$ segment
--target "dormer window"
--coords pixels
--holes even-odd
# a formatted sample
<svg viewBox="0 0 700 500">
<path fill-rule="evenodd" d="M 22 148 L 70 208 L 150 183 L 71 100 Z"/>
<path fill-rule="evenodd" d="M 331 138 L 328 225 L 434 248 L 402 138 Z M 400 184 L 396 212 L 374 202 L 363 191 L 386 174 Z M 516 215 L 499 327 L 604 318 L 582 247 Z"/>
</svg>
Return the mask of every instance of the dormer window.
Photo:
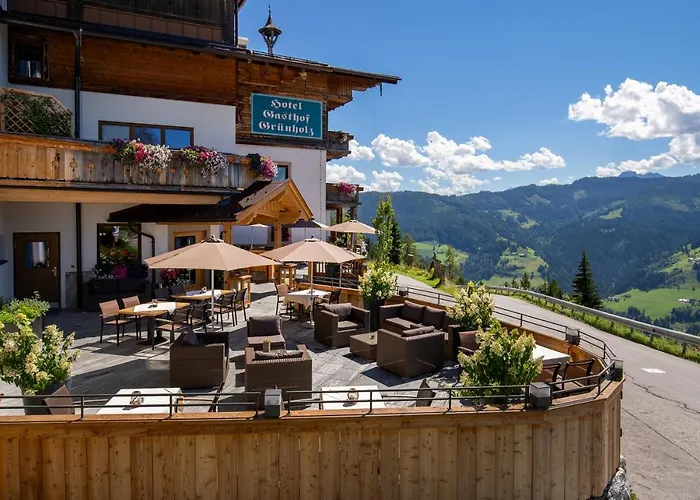
<svg viewBox="0 0 700 500">
<path fill-rule="evenodd" d="M 44 42 L 22 39 L 13 39 L 11 42 L 9 69 L 10 76 L 20 79 L 27 80 L 39 80 L 48 81 L 48 53 L 47 46 Z"/>
</svg>

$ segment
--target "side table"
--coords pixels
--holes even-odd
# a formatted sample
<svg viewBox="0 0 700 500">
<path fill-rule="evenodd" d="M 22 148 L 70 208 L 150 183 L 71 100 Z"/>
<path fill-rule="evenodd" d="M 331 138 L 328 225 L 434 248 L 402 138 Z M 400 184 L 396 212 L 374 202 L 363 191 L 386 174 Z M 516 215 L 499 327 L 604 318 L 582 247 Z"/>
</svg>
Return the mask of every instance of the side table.
<svg viewBox="0 0 700 500">
<path fill-rule="evenodd" d="M 350 338 L 349 344 L 350 352 L 356 355 L 372 361 L 376 361 L 377 353 L 377 334 L 376 333 L 365 333 L 352 336 Z"/>
</svg>

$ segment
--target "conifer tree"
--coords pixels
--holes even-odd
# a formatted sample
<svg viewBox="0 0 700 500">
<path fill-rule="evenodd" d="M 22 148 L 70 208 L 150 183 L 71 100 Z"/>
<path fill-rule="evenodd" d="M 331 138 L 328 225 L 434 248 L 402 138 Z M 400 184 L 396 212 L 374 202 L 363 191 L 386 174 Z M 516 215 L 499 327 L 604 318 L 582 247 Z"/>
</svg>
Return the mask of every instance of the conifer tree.
<svg viewBox="0 0 700 500">
<path fill-rule="evenodd" d="M 588 307 L 597 309 L 601 307 L 602 303 L 593 276 L 590 264 L 584 250 L 582 254 L 582 258 L 577 272 L 572 282 L 573 294 L 573 298 L 576 303 Z"/>
</svg>

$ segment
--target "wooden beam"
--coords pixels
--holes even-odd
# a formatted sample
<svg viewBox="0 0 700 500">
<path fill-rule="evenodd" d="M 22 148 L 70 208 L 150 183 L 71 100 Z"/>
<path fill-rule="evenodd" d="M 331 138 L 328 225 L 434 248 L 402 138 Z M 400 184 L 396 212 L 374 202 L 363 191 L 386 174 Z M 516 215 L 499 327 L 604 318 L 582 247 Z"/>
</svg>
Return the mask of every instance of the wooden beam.
<svg viewBox="0 0 700 500">
<path fill-rule="evenodd" d="M 0 201 L 21 202 L 73 203 L 120 203 L 131 202 L 135 204 L 217 204 L 221 199 L 221 195 L 206 195 L 142 192 L 136 194 L 120 192 L 70 189 L 70 190 L 25 189 L 21 188 L 0 188 Z"/>
</svg>

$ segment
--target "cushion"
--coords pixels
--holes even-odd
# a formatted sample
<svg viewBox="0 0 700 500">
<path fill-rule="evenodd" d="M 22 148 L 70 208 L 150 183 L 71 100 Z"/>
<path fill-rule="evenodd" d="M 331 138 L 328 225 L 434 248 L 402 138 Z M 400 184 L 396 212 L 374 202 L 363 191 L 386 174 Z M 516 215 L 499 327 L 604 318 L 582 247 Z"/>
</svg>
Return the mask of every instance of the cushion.
<svg viewBox="0 0 700 500">
<path fill-rule="evenodd" d="M 320 306 L 322 309 L 337 315 L 339 316 L 339 320 L 347 319 L 350 315 L 352 310 L 352 304 L 348 303 L 341 304 L 323 304 Z"/>
<path fill-rule="evenodd" d="M 413 323 L 407 320 L 400 318 L 385 318 L 385 323 L 399 329 L 404 330 L 412 329 Z"/>
<path fill-rule="evenodd" d="M 429 384 L 425 378 L 421 383 L 419 390 L 417 392 L 417 398 L 435 398 L 436 392 L 431 389 Z M 423 401 L 416 401 L 415 406 L 418 407 L 428 407 L 432 405 L 432 400 L 425 400 Z"/>
<path fill-rule="evenodd" d="M 274 350 L 269 352 L 259 351 L 255 351 L 254 354 L 255 355 L 254 360 L 270 360 L 279 359 L 300 358 L 303 356 L 303 352 L 299 350 Z"/>
<path fill-rule="evenodd" d="M 281 321 L 279 316 L 271 315 L 273 316 L 261 316 L 248 318 L 249 332 L 251 336 L 273 336 L 281 334 Z"/>
<path fill-rule="evenodd" d="M 200 342 L 196 335 L 192 330 L 188 330 L 182 342 L 182 345 L 188 345 L 193 346 L 198 345 L 201 343 Z"/>
<path fill-rule="evenodd" d="M 409 302 L 405 302 L 402 308 L 401 314 L 401 318 L 410 321 L 414 323 L 422 323 L 425 309 L 425 307 Z"/>
<path fill-rule="evenodd" d="M 339 321 L 338 324 L 338 329 L 339 333 L 341 331 L 356 330 L 362 326 L 357 323 L 352 321 L 344 320 L 346 321 Z"/>
<path fill-rule="evenodd" d="M 401 334 L 402 337 L 409 337 L 434 332 L 435 328 L 432 326 L 423 326 L 423 327 L 406 330 L 402 331 Z"/>
<path fill-rule="evenodd" d="M 443 327 L 445 320 L 446 312 L 443 310 L 431 307 L 426 307 L 423 318 L 422 323 L 427 326 L 433 326 L 437 329 L 441 329 Z"/>
<path fill-rule="evenodd" d="M 468 331 L 466 332 L 459 332 L 459 346 L 464 347 L 473 351 L 479 350 L 479 346 L 476 339 L 476 331 Z"/>
</svg>

